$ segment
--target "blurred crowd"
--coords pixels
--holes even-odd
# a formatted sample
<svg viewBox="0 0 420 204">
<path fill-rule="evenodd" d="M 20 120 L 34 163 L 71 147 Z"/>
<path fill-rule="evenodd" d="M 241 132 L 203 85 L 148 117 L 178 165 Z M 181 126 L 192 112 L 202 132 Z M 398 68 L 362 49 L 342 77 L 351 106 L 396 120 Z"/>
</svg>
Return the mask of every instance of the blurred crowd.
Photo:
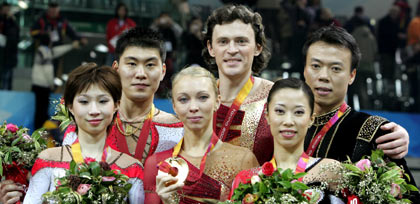
<svg viewBox="0 0 420 204">
<path fill-rule="evenodd" d="M 270 50 L 273 56 L 266 71 L 262 76 L 271 80 L 288 76 L 303 78 L 303 62 L 302 48 L 307 36 L 323 26 L 332 25 L 343 27 L 354 36 L 359 44 L 363 57 L 357 75 L 356 83 L 352 85 L 348 99 L 349 103 L 357 109 L 379 109 L 405 111 L 420 111 L 418 88 L 420 56 L 420 0 L 416 8 L 411 8 L 407 0 L 395 0 L 389 7 L 389 12 L 380 19 L 371 19 L 362 6 L 355 7 L 352 16 L 336 18 L 330 9 L 322 6 L 322 0 L 255 0 L 251 1 L 231 0 L 220 0 L 224 4 L 232 3 L 245 4 L 261 14 Z M 48 96 L 52 91 L 60 92 L 57 78 L 65 79 L 62 67 L 64 62 L 62 56 L 73 49 L 82 49 L 90 42 L 72 27 L 68 20 L 60 12 L 60 4 L 50 1 L 46 11 L 38 18 L 34 20 L 30 29 L 30 34 L 33 40 L 32 90 L 35 94 L 37 102 L 37 128 L 47 118 Z M 150 22 L 141 22 L 142 26 L 146 25 L 160 33 L 164 39 L 167 52 L 165 77 L 157 93 L 158 97 L 165 97 L 170 89 L 170 79 L 173 73 L 186 66 L 196 64 L 206 67 L 202 57 L 202 51 L 205 45 L 201 43 L 204 20 L 202 13 L 194 12 L 187 0 L 169 0 L 172 9 L 162 12 Z M 19 24 L 11 11 L 11 5 L 2 2 L 0 12 L 0 27 L 1 89 L 12 90 L 13 69 L 17 66 L 18 44 L 21 36 Z M 124 32 L 140 23 L 129 17 L 131 7 L 119 2 L 115 7 L 115 16 L 106 23 L 106 37 L 107 55 L 102 63 L 110 66 L 114 61 L 115 46 L 119 36 Z"/>
</svg>

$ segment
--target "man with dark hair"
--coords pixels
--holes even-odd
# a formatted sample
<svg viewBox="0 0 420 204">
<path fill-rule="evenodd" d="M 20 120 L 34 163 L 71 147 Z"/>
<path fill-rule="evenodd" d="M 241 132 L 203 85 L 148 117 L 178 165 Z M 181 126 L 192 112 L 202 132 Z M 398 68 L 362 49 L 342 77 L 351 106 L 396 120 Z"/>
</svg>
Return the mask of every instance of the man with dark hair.
<svg viewBox="0 0 420 204">
<path fill-rule="evenodd" d="M 13 69 L 17 64 L 17 59 L 19 36 L 19 32 L 20 30 L 15 18 L 10 10 L 10 4 L 5 2 L 1 4 L 0 13 L 0 70 L 0 74 L 1 88 L 7 90 L 11 90 L 12 88 Z"/>
<path fill-rule="evenodd" d="M 247 148 L 254 152 L 260 164 L 271 159 L 273 151 L 273 140 L 266 120 L 264 116 L 264 108 L 267 95 L 273 83 L 252 75 L 257 74 L 266 67 L 271 55 L 267 48 L 261 16 L 257 13 L 244 6 L 238 6 L 230 5 L 216 9 L 208 18 L 205 25 L 203 43 L 208 46 L 203 52 L 203 56 L 210 69 L 217 70 L 219 78 L 219 89 L 222 103 L 217 111 L 216 126 L 216 132 L 221 140 L 233 144 Z"/>
<path fill-rule="evenodd" d="M 333 26 L 329 26 L 320 29 L 312 34 L 304 46 L 303 53 L 306 59 L 306 63 L 304 71 L 305 80 L 314 93 L 315 99 L 315 111 L 316 117 L 305 139 L 305 147 L 307 154 L 314 157 L 331 158 L 340 161 L 346 161 L 348 155 L 353 162 L 360 160 L 365 155 L 370 155 L 371 151 L 377 148 L 382 149 L 387 156 L 394 158 L 396 163 L 405 167 L 406 172 L 409 172 L 404 159 L 400 159 L 406 155 L 408 148 L 408 133 L 400 126 L 381 117 L 355 111 L 345 103 L 345 97 L 347 93 L 348 86 L 354 82 L 357 70 L 361 57 L 359 48 L 354 38 L 347 32 L 341 28 Z M 412 184 L 415 184 L 412 178 Z"/>
<path fill-rule="evenodd" d="M 158 33 L 149 29 L 145 29 L 136 27 L 129 30 L 121 36 L 117 42 L 115 53 L 116 59 L 111 66 L 117 70 L 121 78 L 122 84 L 122 95 L 119 109 L 113 125 L 107 138 L 107 143 L 113 148 L 122 152 L 133 156 L 144 164 L 145 160 L 154 153 L 164 151 L 169 149 L 176 145 L 181 138 L 183 133 L 182 123 L 173 115 L 158 109 L 153 105 L 154 95 L 158 88 L 165 74 L 166 68 L 164 63 L 166 56 L 166 52 L 163 40 Z M 72 144 L 76 139 L 74 132 L 74 127 L 67 129 L 63 144 Z"/>
<path fill-rule="evenodd" d="M 368 26 L 372 33 L 375 33 L 374 30 L 373 26 L 370 24 L 370 20 L 369 19 L 364 13 L 364 8 L 361 6 L 356 6 L 354 9 L 354 13 L 353 15 L 347 22 L 344 26 L 344 28 L 348 31 L 346 32 L 352 33 L 357 27 L 362 26 Z"/>
</svg>

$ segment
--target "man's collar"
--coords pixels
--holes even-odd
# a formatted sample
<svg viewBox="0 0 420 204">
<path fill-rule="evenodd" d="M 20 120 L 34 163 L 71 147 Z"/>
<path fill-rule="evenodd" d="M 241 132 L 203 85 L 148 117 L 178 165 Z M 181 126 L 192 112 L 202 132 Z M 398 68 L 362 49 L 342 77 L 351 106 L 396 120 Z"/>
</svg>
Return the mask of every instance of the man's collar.
<svg viewBox="0 0 420 204">
<path fill-rule="evenodd" d="M 313 125 L 316 126 L 325 125 L 335 114 L 340 108 L 340 106 L 334 109 L 329 112 L 325 113 L 315 117 Z M 345 112 L 347 112 L 352 109 L 350 108 L 352 107 L 348 106 Z"/>
</svg>

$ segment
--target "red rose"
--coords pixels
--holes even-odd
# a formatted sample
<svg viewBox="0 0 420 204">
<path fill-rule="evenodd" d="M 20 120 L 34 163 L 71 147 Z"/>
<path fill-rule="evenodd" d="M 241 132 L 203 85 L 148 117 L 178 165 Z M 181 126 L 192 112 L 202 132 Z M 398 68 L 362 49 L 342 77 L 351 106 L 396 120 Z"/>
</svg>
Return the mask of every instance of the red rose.
<svg viewBox="0 0 420 204">
<path fill-rule="evenodd" d="M 275 170 L 271 162 L 265 162 L 262 167 L 262 173 L 267 176 L 271 176 L 274 172 Z"/>
<path fill-rule="evenodd" d="M 6 125 L 6 129 L 10 131 L 11 133 L 15 133 L 18 129 L 19 128 L 15 125 L 11 123 L 10 123 Z"/>
</svg>

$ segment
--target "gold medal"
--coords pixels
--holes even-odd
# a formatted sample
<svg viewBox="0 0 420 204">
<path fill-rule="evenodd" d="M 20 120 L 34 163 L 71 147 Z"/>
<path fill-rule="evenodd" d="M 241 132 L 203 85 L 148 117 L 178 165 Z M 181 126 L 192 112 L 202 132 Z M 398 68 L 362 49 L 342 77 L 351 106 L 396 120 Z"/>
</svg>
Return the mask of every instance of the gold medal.
<svg viewBox="0 0 420 204">
<path fill-rule="evenodd" d="M 178 183 L 184 183 L 188 175 L 189 169 L 187 162 L 183 159 L 179 157 L 171 157 L 169 158 L 168 158 L 164 161 L 159 163 L 158 166 L 159 166 L 158 175 L 166 175 L 175 177 L 179 180 L 176 181 L 178 182 L 165 184 L 165 186 L 169 186 Z"/>
</svg>

